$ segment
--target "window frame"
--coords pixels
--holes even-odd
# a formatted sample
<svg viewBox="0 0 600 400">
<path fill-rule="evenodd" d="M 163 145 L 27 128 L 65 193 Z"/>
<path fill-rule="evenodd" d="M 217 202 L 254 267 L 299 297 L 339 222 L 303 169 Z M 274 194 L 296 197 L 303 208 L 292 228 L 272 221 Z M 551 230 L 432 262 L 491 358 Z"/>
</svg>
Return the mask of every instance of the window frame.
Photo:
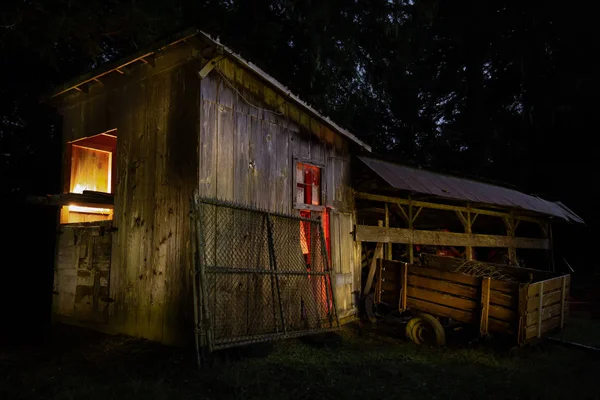
<svg viewBox="0 0 600 400">
<path fill-rule="evenodd" d="M 325 185 L 326 179 L 324 179 L 325 167 L 323 164 L 308 159 L 297 157 L 293 157 L 293 171 L 292 190 L 293 208 L 297 210 L 317 211 L 322 212 L 326 210 L 326 190 Z M 319 168 L 320 176 L 320 205 L 315 205 L 303 203 L 298 203 L 296 199 L 297 181 L 297 171 L 298 173 L 297 164 L 299 163 L 309 165 L 309 166 Z"/>
</svg>

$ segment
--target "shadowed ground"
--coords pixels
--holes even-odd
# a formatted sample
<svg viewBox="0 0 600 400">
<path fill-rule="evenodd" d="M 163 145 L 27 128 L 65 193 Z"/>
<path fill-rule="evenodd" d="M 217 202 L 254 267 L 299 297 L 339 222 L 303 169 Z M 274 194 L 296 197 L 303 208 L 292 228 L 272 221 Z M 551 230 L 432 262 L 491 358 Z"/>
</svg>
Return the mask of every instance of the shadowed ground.
<svg viewBox="0 0 600 400">
<path fill-rule="evenodd" d="M 293 399 L 302 398 L 334 399 L 459 398 L 597 398 L 599 394 L 600 355 L 550 343 L 531 348 L 516 349 L 498 348 L 494 340 L 471 344 L 460 341 L 442 349 L 420 347 L 371 329 L 343 329 L 342 340 L 319 345 L 306 341 L 288 341 L 243 352 L 236 351 L 224 354 L 217 358 L 213 367 L 197 371 L 192 350 L 168 347 L 130 338 L 109 336 L 73 327 L 55 325 L 46 340 L 33 344 L 5 347 L 0 352 L 0 399 L 35 399 L 44 398 L 65 399 L 84 398 L 88 400 L 118 398 L 172 399 L 229 398 Z M 600 332 L 600 320 L 583 323 L 585 329 L 595 329 Z M 591 339 L 600 337 L 590 333 Z"/>
</svg>

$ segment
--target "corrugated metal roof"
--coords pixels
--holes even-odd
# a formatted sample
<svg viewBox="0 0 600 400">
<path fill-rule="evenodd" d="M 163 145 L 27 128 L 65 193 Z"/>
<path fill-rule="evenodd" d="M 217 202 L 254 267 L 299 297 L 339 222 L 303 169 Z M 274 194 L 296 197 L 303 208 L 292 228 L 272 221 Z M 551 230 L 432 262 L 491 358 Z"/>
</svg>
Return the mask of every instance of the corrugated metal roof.
<svg viewBox="0 0 600 400">
<path fill-rule="evenodd" d="M 561 218 L 568 221 L 583 223 L 582 219 L 560 202 L 553 202 L 512 189 L 467 179 L 437 173 L 429 171 L 391 163 L 367 157 L 357 157 L 391 186 L 397 189 L 444 198 L 468 202 L 479 203 L 526 210 Z"/>
</svg>

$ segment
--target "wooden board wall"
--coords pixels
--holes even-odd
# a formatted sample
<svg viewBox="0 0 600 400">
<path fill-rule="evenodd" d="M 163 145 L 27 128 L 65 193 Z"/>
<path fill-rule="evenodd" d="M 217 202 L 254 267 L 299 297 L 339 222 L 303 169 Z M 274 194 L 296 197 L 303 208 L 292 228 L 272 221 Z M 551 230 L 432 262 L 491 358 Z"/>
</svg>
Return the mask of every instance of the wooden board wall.
<svg viewBox="0 0 600 400">
<path fill-rule="evenodd" d="M 115 301 L 109 305 L 109 322 L 112 331 L 169 343 L 184 343 L 192 340 L 192 306 L 189 265 L 189 199 L 197 185 L 198 158 L 197 153 L 199 116 L 198 85 L 197 73 L 200 63 L 193 48 L 182 45 L 157 58 L 154 65 L 140 65 L 128 76 L 116 76 L 103 79 L 104 85 L 93 86 L 89 93 L 79 93 L 68 96 L 62 107 L 64 138 L 66 142 L 116 129 L 117 151 L 114 218 L 113 223 L 117 230 L 113 235 L 110 296 Z"/>
<path fill-rule="evenodd" d="M 348 142 L 317 120 L 302 112 L 254 75 L 228 59 L 223 59 L 217 65 L 215 70 L 200 82 L 201 121 L 199 147 L 199 191 L 201 196 L 226 200 L 288 214 L 298 214 L 298 210 L 294 208 L 294 170 L 296 161 L 311 163 L 323 168 L 322 180 L 324 204 L 331 207 L 331 241 L 332 261 L 335 274 L 333 282 L 338 312 L 342 316 L 350 315 L 357 309 L 352 293 L 357 290 L 359 273 L 355 271 L 353 254 L 352 227 L 352 213 L 353 201 L 350 187 L 349 156 Z"/>
<path fill-rule="evenodd" d="M 92 224 L 73 224 L 61 227 L 57 243 L 57 260 L 54 271 L 53 309 L 55 314 L 82 322 L 92 322 L 104 324 L 108 323 L 108 309 L 109 279 L 111 263 L 111 253 L 112 239 L 111 235 L 106 229 L 112 225 L 112 221 L 104 221 Z"/>
<path fill-rule="evenodd" d="M 117 137 L 114 224 L 110 289 L 109 322 L 112 331 L 169 343 L 183 343 L 192 340 L 192 306 L 189 264 L 189 198 L 197 187 L 202 196 L 215 197 L 293 214 L 293 157 L 324 166 L 325 203 L 336 211 L 348 213 L 352 208 L 347 141 L 288 102 L 258 78 L 225 58 L 218 66 L 253 105 L 249 105 L 214 71 L 201 82 L 197 75 L 203 63 L 196 48 L 182 43 L 155 57 L 153 65 L 139 64 L 126 75 L 113 74 L 101 79 L 103 84 L 94 84 L 87 93 L 71 93 L 64 98 L 62 104 L 64 143 L 112 130 Z M 332 250 L 346 263 L 346 254 L 352 254 L 352 242 L 343 240 Z M 65 187 L 69 172 L 66 167 L 69 155 L 65 153 L 63 157 Z M 254 105 L 273 109 L 282 115 L 257 109 Z M 341 304 L 354 304 L 351 298 L 338 300 Z M 339 265 L 338 270 L 347 272 L 350 267 Z M 343 296 L 351 296 L 346 287 Z"/>
</svg>

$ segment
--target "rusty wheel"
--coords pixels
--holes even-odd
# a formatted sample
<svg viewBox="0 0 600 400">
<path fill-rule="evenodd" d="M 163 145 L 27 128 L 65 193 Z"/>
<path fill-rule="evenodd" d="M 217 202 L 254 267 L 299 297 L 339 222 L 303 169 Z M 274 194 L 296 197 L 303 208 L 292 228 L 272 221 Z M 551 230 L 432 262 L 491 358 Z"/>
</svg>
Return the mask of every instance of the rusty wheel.
<svg viewBox="0 0 600 400">
<path fill-rule="evenodd" d="M 445 346 L 445 332 L 440 322 L 434 317 L 428 314 L 422 314 L 411 319 L 406 326 L 406 338 L 419 345 L 423 344 L 433 346 Z"/>
</svg>

